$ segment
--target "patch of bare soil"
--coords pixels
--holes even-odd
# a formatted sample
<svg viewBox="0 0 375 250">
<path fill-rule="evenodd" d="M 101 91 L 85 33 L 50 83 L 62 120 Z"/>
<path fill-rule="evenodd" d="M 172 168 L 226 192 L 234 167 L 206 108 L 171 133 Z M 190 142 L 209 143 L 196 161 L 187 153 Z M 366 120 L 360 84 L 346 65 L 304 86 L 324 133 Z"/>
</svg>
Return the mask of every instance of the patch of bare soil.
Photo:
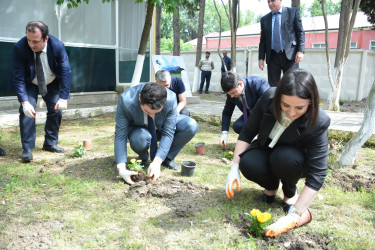
<svg viewBox="0 0 375 250">
<path fill-rule="evenodd" d="M 150 180 L 148 179 L 145 181 L 141 181 L 134 184 L 130 186 L 127 192 L 127 197 L 138 200 L 141 198 L 150 197 L 154 197 L 163 198 L 166 200 L 164 202 L 166 206 L 170 207 L 175 214 L 180 217 L 184 217 L 193 215 L 197 212 L 201 211 L 206 205 L 202 202 L 209 189 L 205 187 L 182 180 L 174 179 L 160 179 L 156 182 L 154 184 L 150 184 Z"/>
<path fill-rule="evenodd" d="M 365 99 L 364 99 L 360 101 L 344 101 L 344 104 L 340 106 L 340 110 L 341 112 L 345 112 L 358 113 L 358 112 L 362 113 L 364 112 L 367 100 Z M 329 106 L 328 102 L 325 100 L 321 100 L 321 102 L 323 105 L 323 107 L 321 107 L 325 110 L 328 110 L 328 106 Z"/>
<path fill-rule="evenodd" d="M 264 236 L 257 241 L 259 248 L 263 249 L 267 249 L 271 247 L 275 247 L 277 249 L 335 249 L 334 243 L 332 238 L 326 234 L 320 235 L 315 233 L 307 232 L 303 235 L 299 235 L 295 234 L 295 231 L 291 230 L 274 238 L 271 238 Z M 248 231 L 250 227 L 251 223 L 250 217 L 239 212 L 239 222 L 235 223 L 241 230 L 241 231 L 245 237 L 249 237 Z"/>
<path fill-rule="evenodd" d="M 57 247 L 53 242 L 53 238 L 52 234 L 56 232 L 61 232 L 64 227 L 64 223 L 59 221 L 36 221 L 26 225 L 24 224 L 12 224 L 12 228 L 8 228 L 4 233 L 0 234 L 0 248 L 3 249 L 52 249 Z M 1 242 L 11 242 L 7 245 L 2 245 Z"/>
<path fill-rule="evenodd" d="M 365 173 L 362 175 L 356 174 L 352 175 L 343 171 L 333 171 L 330 179 L 327 185 L 334 186 L 342 189 L 343 191 L 348 192 L 356 192 L 362 190 L 366 190 L 364 191 L 369 192 L 375 188 L 375 174 L 373 173 Z"/>
</svg>

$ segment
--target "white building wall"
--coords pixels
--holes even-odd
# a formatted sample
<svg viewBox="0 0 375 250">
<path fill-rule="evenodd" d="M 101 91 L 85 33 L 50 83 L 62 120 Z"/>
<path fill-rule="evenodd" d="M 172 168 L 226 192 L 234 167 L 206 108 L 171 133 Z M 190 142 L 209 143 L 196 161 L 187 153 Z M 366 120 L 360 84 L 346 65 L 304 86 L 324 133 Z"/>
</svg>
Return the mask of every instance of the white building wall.
<svg viewBox="0 0 375 250">
<path fill-rule="evenodd" d="M 341 96 L 345 100 L 361 100 L 367 97 L 375 77 L 375 52 L 366 50 L 351 50 L 348 59 L 344 68 L 344 72 L 342 85 Z M 305 55 L 304 60 L 300 63 L 300 67 L 309 71 L 313 74 L 319 89 L 321 99 L 327 99 L 331 91 L 329 81 L 325 49 L 307 49 Z M 220 84 L 221 72 L 221 65 L 220 58 L 216 50 L 207 50 L 211 52 L 210 58 L 214 60 L 215 68 L 212 75 L 209 91 L 222 92 Z M 267 79 L 267 68 L 261 71 L 258 66 L 258 49 L 251 49 L 249 53 L 248 75 L 259 76 Z M 181 55 L 184 59 L 187 73 L 188 73 L 189 82 L 193 82 L 195 62 L 195 51 L 182 51 Z M 246 75 L 246 50 L 239 48 L 237 51 L 237 72 L 241 77 Z M 336 50 L 330 50 L 329 53 L 331 60 L 332 67 L 333 67 Z M 204 57 L 205 49 L 202 53 L 202 58 Z M 192 89 L 192 92 L 196 92 L 198 89 Z M 227 55 L 230 57 L 230 50 Z M 171 53 L 162 53 L 166 55 Z"/>
</svg>

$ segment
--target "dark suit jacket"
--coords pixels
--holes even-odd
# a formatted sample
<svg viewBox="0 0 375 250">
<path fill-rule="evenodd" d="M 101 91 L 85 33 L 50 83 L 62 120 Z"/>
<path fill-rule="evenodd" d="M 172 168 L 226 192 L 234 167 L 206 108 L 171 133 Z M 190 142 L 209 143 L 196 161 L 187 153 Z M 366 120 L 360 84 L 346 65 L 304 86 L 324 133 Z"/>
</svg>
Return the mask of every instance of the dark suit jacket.
<svg viewBox="0 0 375 250">
<path fill-rule="evenodd" d="M 146 83 L 143 83 L 126 90 L 119 98 L 116 115 L 115 144 L 115 158 L 117 164 L 127 162 L 127 142 L 129 130 L 133 127 L 145 127 L 144 120 L 144 114 L 140 106 L 139 96 Z M 176 125 L 177 109 L 176 94 L 167 88 L 167 99 L 165 104 L 161 111 L 155 115 L 155 121 L 156 127 L 161 133 L 161 137 L 156 154 L 159 157 L 163 160 L 165 159 L 169 151 L 174 138 L 174 134 Z"/>
<path fill-rule="evenodd" d="M 302 26 L 299 9 L 297 8 L 282 7 L 281 26 L 281 35 L 285 51 L 286 57 L 290 60 L 294 60 L 296 55 L 297 51 L 305 51 L 305 33 Z M 271 12 L 261 18 L 261 36 L 259 46 L 259 52 L 258 59 L 263 61 L 266 57 L 266 63 L 268 64 L 270 59 L 271 51 L 272 29 L 272 12 Z"/>
<path fill-rule="evenodd" d="M 327 172 L 328 162 L 328 128 L 330 124 L 330 117 L 320 108 L 318 119 L 316 123 L 311 130 L 307 131 L 307 117 L 304 115 L 296 120 L 288 127 L 286 129 L 279 139 L 276 145 L 290 145 L 302 149 L 306 154 L 305 162 L 307 170 L 306 183 L 307 186 L 315 190 L 319 190 L 323 184 Z M 276 121 L 274 117 L 272 103 L 276 87 L 272 87 L 263 94 L 254 108 L 250 117 L 247 121 L 239 136 L 238 140 L 244 141 L 248 143 L 252 143 L 251 148 L 258 147 L 265 149 L 268 148 L 268 144 L 270 143 L 269 135 Z M 256 135 L 258 135 L 257 139 L 252 142 Z"/>
<path fill-rule="evenodd" d="M 245 98 L 249 109 L 248 114 L 249 116 L 251 110 L 253 109 L 257 101 L 260 97 L 270 86 L 266 80 L 260 77 L 254 76 L 248 76 L 248 77 L 241 78 L 245 85 Z M 222 114 L 222 131 L 228 131 L 230 124 L 232 115 L 234 110 L 236 106 L 243 112 L 243 108 L 242 103 L 239 99 L 234 97 L 232 99 L 227 93 L 227 98 Z"/>
<path fill-rule="evenodd" d="M 15 87 L 15 88 L 19 102 L 28 101 L 28 96 L 26 90 L 26 86 L 29 84 L 33 84 L 32 81 L 35 77 L 36 74 L 35 69 L 35 64 L 34 53 L 28 45 L 26 36 L 24 37 L 14 45 L 12 55 L 12 73 L 11 80 Z M 50 69 L 60 82 L 60 98 L 65 99 L 70 99 L 70 90 L 71 70 L 68 57 L 63 43 L 51 35 L 49 35 L 49 39 L 47 43 L 47 55 Z"/>
</svg>

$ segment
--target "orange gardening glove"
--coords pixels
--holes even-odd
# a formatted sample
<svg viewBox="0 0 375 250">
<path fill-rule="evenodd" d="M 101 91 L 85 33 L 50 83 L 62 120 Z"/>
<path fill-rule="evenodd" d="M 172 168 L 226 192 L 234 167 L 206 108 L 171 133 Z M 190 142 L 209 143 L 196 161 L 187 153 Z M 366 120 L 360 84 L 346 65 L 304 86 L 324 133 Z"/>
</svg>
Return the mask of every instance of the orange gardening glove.
<svg viewBox="0 0 375 250">
<path fill-rule="evenodd" d="M 296 228 L 296 223 L 301 216 L 299 211 L 293 206 L 289 209 L 289 210 L 288 214 L 269 226 L 265 228 L 265 235 L 269 237 L 275 237 L 294 228 L 295 226 Z"/>
<path fill-rule="evenodd" d="M 156 180 L 157 179 L 160 177 L 161 172 L 160 168 L 161 168 L 160 164 L 153 162 L 149 165 L 148 169 L 147 174 L 148 172 L 147 178 L 149 178 L 153 177 L 152 181 L 151 182 L 152 185 Z"/>
<path fill-rule="evenodd" d="M 240 178 L 239 165 L 235 163 L 232 163 L 230 172 L 229 172 L 226 183 L 226 194 L 229 199 L 234 196 L 233 187 L 236 182 L 237 185 L 237 190 L 240 191 L 241 189 L 241 182 Z"/>
</svg>

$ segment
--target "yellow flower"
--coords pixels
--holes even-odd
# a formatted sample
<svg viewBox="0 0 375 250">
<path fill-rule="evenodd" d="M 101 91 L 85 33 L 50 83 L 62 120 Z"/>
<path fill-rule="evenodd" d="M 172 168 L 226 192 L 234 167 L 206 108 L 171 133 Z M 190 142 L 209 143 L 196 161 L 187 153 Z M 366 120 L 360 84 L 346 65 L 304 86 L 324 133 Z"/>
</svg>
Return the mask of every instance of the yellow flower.
<svg viewBox="0 0 375 250">
<path fill-rule="evenodd" d="M 140 163 L 142 162 L 142 160 L 138 160 L 135 162 Z"/>
<path fill-rule="evenodd" d="M 233 152 L 231 151 L 228 152 L 230 153 L 228 154 L 233 155 Z"/>
<path fill-rule="evenodd" d="M 266 217 L 266 221 L 269 221 L 267 220 L 271 219 L 271 217 L 272 217 L 270 213 L 266 212 L 264 213 Z"/>
<path fill-rule="evenodd" d="M 250 213 L 251 216 L 256 217 L 257 217 L 257 215 L 261 213 L 260 210 L 256 209 L 252 209 Z"/>
<path fill-rule="evenodd" d="M 263 223 L 267 221 L 267 215 L 265 213 L 261 213 L 257 215 L 257 220 L 261 223 Z"/>
<path fill-rule="evenodd" d="M 130 163 L 131 162 L 133 164 L 134 164 L 136 160 L 135 159 L 131 159 Z"/>
</svg>

